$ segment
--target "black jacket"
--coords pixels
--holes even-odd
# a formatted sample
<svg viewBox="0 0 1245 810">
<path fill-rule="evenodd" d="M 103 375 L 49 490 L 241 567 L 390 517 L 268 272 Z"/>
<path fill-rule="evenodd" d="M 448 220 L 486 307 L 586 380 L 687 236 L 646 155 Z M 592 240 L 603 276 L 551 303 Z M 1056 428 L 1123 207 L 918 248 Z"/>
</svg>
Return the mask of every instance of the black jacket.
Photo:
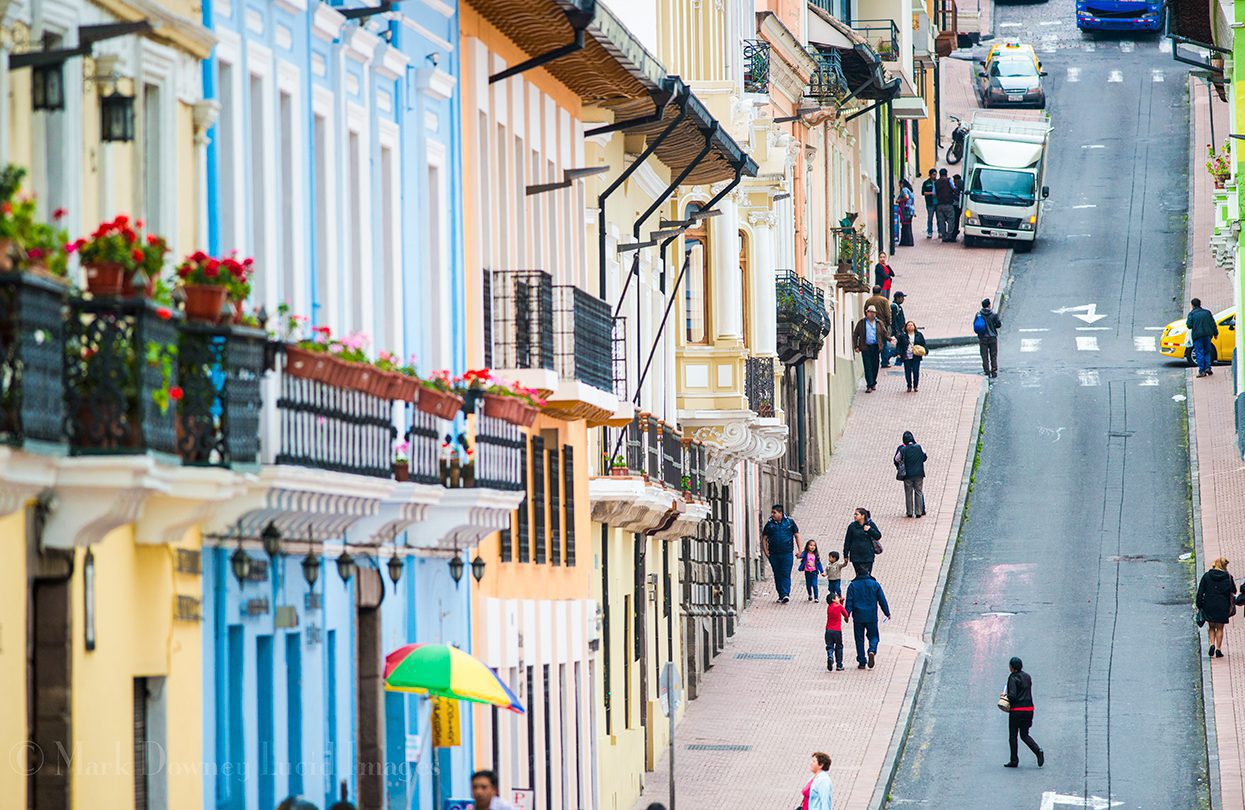
<svg viewBox="0 0 1245 810">
<path fill-rule="evenodd" d="M 1199 582 L 1195 603 L 1202 612 L 1207 622 L 1218 624 L 1225 624 L 1229 622 L 1232 600 L 1237 588 L 1230 574 L 1226 571 L 1213 568 L 1205 573 Z"/>
<path fill-rule="evenodd" d="M 1011 672 L 1008 677 L 1006 689 L 1006 693 L 1010 703 L 1012 711 L 1019 709 L 1032 709 L 1034 705 L 1032 695 L 1032 681 L 1028 673 L 1022 670 Z"/>
<path fill-rule="evenodd" d="M 887 279 L 893 279 L 895 275 L 894 271 L 889 265 L 885 265 L 881 263 L 876 263 L 874 268 L 875 280 L 875 285 L 884 287 L 884 284 Z"/>
<path fill-rule="evenodd" d="M 895 302 L 890 302 L 890 323 L 894 332 L 899 333 L 904 331 L 907 321 L 902 304 Z"/>
<path fill-rule="evenodd" d="M 1001 318 L 996 312 L 988 308 L 982 308 L 979 312 L 984 318 L 986 326 L 986 330 L 984 335 L 978 335 L 979 339 L 983 339 L 993 337 L 997 337 L 998 333 L 1002 326 Z"/>
<path fill-rule="evenodd" d="M 900 331 L 896 336 L 896 356 L 901 360 L 906 359 L 907 355 L 908 346 L 910 339 L 906 331 Z M 925 347 L 926 343 L 924 336 L 918 329 L 910 340 L 913 345 Z M 919 360 L 920 358 L 914 355 L 913 359 Z"/>
<path fill-rule="evenodd" d="M 899 460 L 896 466 L 903 469 L 905 478 L 925 478 L 924 462 L 928 460 L 928 456 L 919 443 L 912 442 L 900 446 L 897 450 L 897 456 Z"/>
<path fill-rule="evenodd" d="M 854 520 L 848 526 L 846 533 L 843 554 L 844 561 L 863 564 L 871 564 L 876 557 L 873 546 L 873 539 L 880 539 L 882 534 L 872 520 L 867 520 L 863 527 Z"/>
<path fill-rule="evenodd" d="M 1190 332 L 1191 339 L 1195 340 L 1206 337 L 1214 337 L 1218 335 L 1218 327 L 1213 314 L 1207 309 L 1199 307 L 1190 311 L 1186 319 L 1186 326 Z"/>
<path fill-rule="evenodd" d="M 935 199 L 938 204 L 954 205 L 956 201 L 957 197 L 954 186 L 950 177 L 940 177 L 935 183 Z"/>
</svg>

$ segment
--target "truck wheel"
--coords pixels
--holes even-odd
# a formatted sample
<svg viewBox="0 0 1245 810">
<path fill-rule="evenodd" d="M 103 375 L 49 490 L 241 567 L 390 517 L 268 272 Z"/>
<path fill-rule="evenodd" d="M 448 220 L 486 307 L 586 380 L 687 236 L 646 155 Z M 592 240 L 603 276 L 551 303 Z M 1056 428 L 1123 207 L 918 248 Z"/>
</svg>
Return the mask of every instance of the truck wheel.
<svg viewBox="0 0 1245 810">
<path fill-rule="evenodd" d="M 967 248 L 971 248 L 977 246 L 978 242 L 978 237 L 972 236 L 965 234 L 963 238 L 963 246 Z"/>
<path fill-rule="evenodd" d="M 1027 254 L 1031 251 L 1034 245 L 1034 242 L 1021 241 L 1014 243 L 1014 252 Z"/>
</svg>

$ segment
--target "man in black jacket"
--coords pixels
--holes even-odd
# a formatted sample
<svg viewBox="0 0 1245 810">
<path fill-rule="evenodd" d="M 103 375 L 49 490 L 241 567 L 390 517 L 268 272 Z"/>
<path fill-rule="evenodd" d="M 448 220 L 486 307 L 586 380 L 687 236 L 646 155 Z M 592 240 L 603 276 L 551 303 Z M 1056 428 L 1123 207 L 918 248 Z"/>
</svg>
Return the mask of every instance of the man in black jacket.
<svg viewBox="0 0 1245 810">
<path fill-rule="evenodd" d="M 983 366 L 983 373 L 988 377 L 997 378 L 998 366 L 998 332 L 1002 325 L 1000 316 L 991 309 L 991 300 L 987 298 L 982 300 L 980 310 L 974 318 L 974 330 L 979 340 L 980 353 Z"/>
<path fill-rule="evenodd" d="M 1212 313 L 1201 306 L 1200 298 L 1193 298 L 1191 302 L 1192 308 L 1186 319 L 1186 326 L 1189 330 L 1194 358 L 1198 367 L 1198 378 L 1214 374 L 1211 365 L 1212 341 L 1218 334 L 1218 326 Z"/>
<path fill-rule="evenodd" d="M 895 453 L 894 462 L 904 484 L 906 517 L 920 518 L 926 514 L 923 486 L 925 474 L 924 462 L 929 458 L 921 446 L 916 441 L 911 431 L 905 431 L 902 436 L 902 443 Z"/>
<path fill-rule="evenodd" d="M 927 215 L 927 238 L 932 238 L 936 212 L 935 186 L 938 175 L 935 169 L 931 168 L 927 179 L 922 183 L 921 190 L 922 196 L 925 202 Z"/>
<path fill-rule="evenodd" d="M 935 183 L 935 195 L 939 237 L 944 242 L 953 241 L 953 234 L 957 226 L 952 221 L 955 215 L 955 206 L 957 197 L 954 185 L 946 169 L 940 169 L 938 179 Z"/>
<path fill-rule="evenodd" d="M 1014 768 L 1019 766 L 1017 736 L 1035 754 L 1039 768 L 1044 765 L 1044 751 L 1028 733 L 1033 723 L 1034 709 L 1032 694 L 1032 682 L 1030 676 L 1023 671 L 1021 658 L 1011 657 L 1009 664 L 1010 673 L 1008 677 L 1006 692 L 1001 695 L 1009 700 L 1009 741 L 1011 758 L 1003 767 Z"/>
</svg>

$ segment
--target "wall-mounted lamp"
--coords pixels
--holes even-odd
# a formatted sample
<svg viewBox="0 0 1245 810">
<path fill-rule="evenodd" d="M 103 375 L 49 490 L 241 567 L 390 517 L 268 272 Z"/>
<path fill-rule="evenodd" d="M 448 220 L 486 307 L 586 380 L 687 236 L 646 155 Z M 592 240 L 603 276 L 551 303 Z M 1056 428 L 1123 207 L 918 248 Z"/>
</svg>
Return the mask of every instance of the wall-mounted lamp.
<svg viewBox="0 0 1245 810">
<path fill-rule="evenodd" d="M 313 553 L 309 550 L 301 563 L 302 570 L 304 578 L 310 588 L 313 588 L 318 578 L 321 565 L 320 559 Z"/>
<path fill-rule="evenodd" d="M 472 576 L 478 584 L 483 578 L 485 571 L 485 561 L 477 554 L 471 564 Z"/>
<path fill-rule="evenodd" d="M 455 556 L 449 561 L 448 565 L 451 576 L 456 585 L 460 582 L 464 572 L 465 564 L 463 559 L 460 554 L 456 552 Z"/>
<path fill-rule="evenodd" d="M 64 61 L 32 66 L 32 111 L 59 111 L 65 108 L 64 79 L 63 75 Z"/>
<path fill-rule="evenodd" d="M 281 554 L 281 543 L 282 535 L 275 525 L 275 522 L 269 522 L 261 532 L 261 539 L 264 550 L 270 558 L 275 558 Z"/>
<path fill-rule="evenodd" d="M 343 551 L 336 561 L 337 571 L 343 583 L 348 583 L 353 576 L 357 568 L 357 565 L 348 551 Z"/>
<path fill-rule="evenodd" d="M 388 570 L 391 581 L 396 587 L 404 569 L 404 563 L 400 556 L 395 551 L 394 555 L 389 558 L 387 565 Z"/>
</svg>

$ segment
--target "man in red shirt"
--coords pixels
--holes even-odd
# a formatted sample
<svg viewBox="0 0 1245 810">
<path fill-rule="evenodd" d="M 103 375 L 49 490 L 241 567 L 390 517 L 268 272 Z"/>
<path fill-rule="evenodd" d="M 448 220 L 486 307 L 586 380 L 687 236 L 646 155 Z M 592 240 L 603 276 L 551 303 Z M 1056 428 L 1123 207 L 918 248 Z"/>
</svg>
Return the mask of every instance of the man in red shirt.
<svg viewBox="0 0 1245 810">
<path fill-rule="evenodd" d="M 851 620 L 842 603 L 842 597 L 838 594 L 832 593 L 827 595 L 827 613 L 825 633 L 825 642 L 827 654 L 827 671 L 843 671 L 843 645 L 842 622 Z"/>
</svg>

